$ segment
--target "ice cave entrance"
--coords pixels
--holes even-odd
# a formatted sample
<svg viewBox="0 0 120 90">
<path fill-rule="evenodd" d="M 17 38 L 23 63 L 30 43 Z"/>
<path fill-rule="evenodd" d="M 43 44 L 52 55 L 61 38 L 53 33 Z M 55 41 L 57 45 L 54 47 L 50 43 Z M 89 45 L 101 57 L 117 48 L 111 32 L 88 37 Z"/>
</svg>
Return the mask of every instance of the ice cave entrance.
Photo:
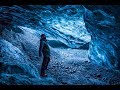
<svg viewBox="0 0 120 90">
<path fill-rule="evenodd" d="M 46 31 L 46 28 L 43 32 L 47 34 L 50 46 L 54 48 L 56 48 L 57 52 L 64 58 L 63 60 L 67 59 L 68 60 L 76 60 L 80 61 L 77 59 L 83 60 L 83 61 L 87 59 L 88 61 L 88 52 L 87 52 L 89 48 L 89 42 L 91 41 L 91 37 L 86 28 L 85 25 L 83 17 L 84 9 L 81 5 L 64 5 L 62 6 L 54 6 L 54 8 L 55 12 L 48 10 L 42 11 L 41 14 L 41 21 L 45 23 L 44 24 L 47 29 Z M 65 49 L 60 50 L 61 47 Z M 49 29 L 49 33 L 48 31 Z M 67 50 L 66 48 L 67 46 Z"/>
<path fill-rule="evenodd" d="M 54 43 L 51 41 L 59 41 L 63 43 L 69 47 L 72 48 L 78 48 L 76 49 L 83 47 L 88 47 L 83 45 L 85 45 L 91 41 L 91 37 L 89 33 L 88 33 L 86 28 L 85 25 L 83 17 L 84 9 L 82 6 L 83 5 L 64 5 L 66 6 L 62 5 L 64 6 L 54 6 L 55 12 L 54 12 L 50 10 L 46 10 L 42 11 L 40 15 L 42 16 L 41 21 L 46 25 L 44 26 L 48 29 L 45 31 L 44 30 L 45 34 L 48 30 L 53 34 L 47 34 L 48 38 L 50 41 L 51 46 L 53 46 L 54 47 L 56 43 L 53 45 L 52 44 Z M 60 46 L 59 44 L 58 46 Z"/>
<path fill-rule="evenodd" d="M 70 55 L 69 53 L 70 59 L 69 59 L 70 61 L 71 57 L 77 57 L 78 55 L 78 58 L 82 56 L 82 55 L 86 57 L 88 53 L 87 52 L 89 48 L 89 43 L 91 40 L 90 32 L 89 34 L 86 29 L 83 17 L 84 11 L 84 9 L 82 5 L 65 5 L 61 6 L 57 5 L 51 6 L 47 5 L 42 7 L 45 7 L 40 11 L 38 15 L 41 17 L 39 23 L 39 24 L 41 27 L 38 31 L 37 33 L 42 34 L 40 33 L 45 33 L 47 37 L 49 44 L 51 47 L 57 50 L 58 48 L 58 51 L 56 51 L 61 53 L 59 54 L 67 58 L 68 58 L 66 54 L 70 52 L 72 53 Z M 62 49 L 62 50 L 59 49 L 63 48 Z M 39 35 L 37 36 L 40 37 Z M 68 50 L 71 49 L 73 50 Z M 31 31 L 30 29 L 29 31 Z"/>
<path fill-rule="evenodd" d="M 69 20 L 64 18 L 60 18 L 62 19 L 58 21 L 56 20 L 53 21 L 52 26 L 55 30 L 56 32 L 56 30 L 60 32 L 62 37 L 60 38 L 58 34 L 59 40 L 61 42 L 65 44 L 59 44 L 61 43 L 57 44 L 55 41 L 53 45 L 53 42 L 52 44 L 54 47 L 55 45 L 60 46 L 55 49 L 58 54 L 59 52 L 59 54 L 61 57 L 64 63 L 65 61 L 72 62 L 91 61 L 88 59 L 88 55 L 89 43 L 91 40 L 91 38 L 90 33 L 87 32 L 83 18 L 74 20 Z M 60 50 L 61 45 L 62 46 L 65 46 L 66 45 L 70 48 Z"/>
</svg>

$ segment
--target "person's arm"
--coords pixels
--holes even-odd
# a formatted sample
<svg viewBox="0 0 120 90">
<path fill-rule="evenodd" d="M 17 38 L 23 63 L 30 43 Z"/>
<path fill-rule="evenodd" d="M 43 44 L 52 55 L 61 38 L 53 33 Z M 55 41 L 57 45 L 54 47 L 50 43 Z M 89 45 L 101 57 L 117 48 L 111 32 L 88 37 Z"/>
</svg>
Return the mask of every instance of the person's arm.
<svg viewBox="0 0 120 90">
<path fill-rule="evenodd" d="M 42 55 L 42 51 L 44 43 L 43 41 L 40 41 L 39 53 L 40 58 Z"/>
</svg>

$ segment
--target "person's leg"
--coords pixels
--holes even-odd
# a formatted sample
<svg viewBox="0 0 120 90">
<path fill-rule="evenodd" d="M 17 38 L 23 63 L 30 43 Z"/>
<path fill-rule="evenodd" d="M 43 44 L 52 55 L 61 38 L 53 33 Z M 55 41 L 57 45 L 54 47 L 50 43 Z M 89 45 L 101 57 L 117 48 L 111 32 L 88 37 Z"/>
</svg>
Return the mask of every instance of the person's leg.
<svg viewBox="0 0 120 90">
<path fill-rule="evenodd" d="M 45 75 L 46 77 L 45 73 L 45 69 L 46 70 L 50 61 L 50 58 L 48 57 L 44 57 L 41 69 L 41 75 L 44 76 Z"/>
<path fill-rule="evenodd" d="M 41 76 L 44 75 L 45 75 L 45 67 L 46 59 L 47 58 L 43 57 L 43 60 L 41 68 L 41 74 L 40 72 Z"/>
<path fill-rule="evenodd" d="M 46 57 L 45 68 L 46 71 L 48 66 L 48 65 L 50 61 L 50 58 L 48 57 Z"/>
</svg>

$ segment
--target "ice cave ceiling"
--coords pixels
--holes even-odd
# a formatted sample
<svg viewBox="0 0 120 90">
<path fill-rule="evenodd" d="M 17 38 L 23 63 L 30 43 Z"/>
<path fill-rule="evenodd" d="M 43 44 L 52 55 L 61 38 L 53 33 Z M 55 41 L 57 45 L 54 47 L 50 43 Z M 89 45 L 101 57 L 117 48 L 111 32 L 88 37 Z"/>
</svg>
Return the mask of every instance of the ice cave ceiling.
<svg viewBox="0 0 120 90">
<path fill-rule="evenodd" d="M 5 14 L 8 12 L 9 12 L 9 16 L 10 15 L 13 17 L 7 16 L 9 17 L 4 16 L 5 19 L 10 18 L 8 19 L 12 20 L 12 27 L 21 26 L 23 27 L 21 28 L 26 28 L 31 29 L 31 32 L 38 31 L 41 35 L 41 33 L 45 33 L 47 35 L 48 39 L 49 40 L 53 40 L 49 43 L 53 43 L 52 41 L 57 42 L 63 43 L 67 46 L 73 48 L 78 48 L 87 43 L 90 42 L 91 38 L 90 34 L 87 31 L 85 27 L 85 24 L 83 19 L 83 15 L 84 9 L 82 5 L 46 5 L 37 5 L 17 6 L 15 5 L 11 7 L 6 7 L 2 6 L 0 11 Z"/>
</svg>

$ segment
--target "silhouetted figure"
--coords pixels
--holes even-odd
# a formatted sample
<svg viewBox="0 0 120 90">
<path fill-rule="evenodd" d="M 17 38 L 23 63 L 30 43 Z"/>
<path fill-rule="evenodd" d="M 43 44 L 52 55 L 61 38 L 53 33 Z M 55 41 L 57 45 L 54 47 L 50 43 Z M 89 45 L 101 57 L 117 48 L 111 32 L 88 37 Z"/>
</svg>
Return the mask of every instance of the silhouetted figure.
<svg viewBox="0 0 120 90">
<path fill-rule="evenodd" d="M 39 55 L 42 59 L 42 54 L 43 56 L 43 62 L 42 63 L 40 76 L 46 77 L 47 75 L 46 76 L 45 72 L 47 69 L 48 64 L 50 61 L 50 49 L 46 39 L 46 35 L 44 34 L 41 35 L 40 44 L 39 51 Z"/>
</svg>

